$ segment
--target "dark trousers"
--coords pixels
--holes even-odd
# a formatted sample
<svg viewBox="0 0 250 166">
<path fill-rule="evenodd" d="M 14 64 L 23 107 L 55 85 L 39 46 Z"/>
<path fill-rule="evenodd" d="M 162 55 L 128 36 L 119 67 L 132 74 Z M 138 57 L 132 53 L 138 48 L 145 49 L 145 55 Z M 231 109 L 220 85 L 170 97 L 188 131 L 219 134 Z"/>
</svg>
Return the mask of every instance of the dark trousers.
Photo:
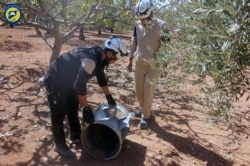
<svg viewBox="0 0 250 166">
<path fill-rule="evenodd" d="M 69 88 L 54 88 L 49 84 L 45 84 L 48 93 L 47 98 L 49 105 L 51 113 L 52 131 L 55 143 L 55 144 L 60 145 L 65 145 L 66 141 L 63 122 L 66 116 L 68 121 L 70 134 L 70 139 L 80 139 L 81 132 L 81 128 L 79 119 L 78 114 L 78 108 L 79 102 L 76 94 L 73 89 Z"/>
</svg>

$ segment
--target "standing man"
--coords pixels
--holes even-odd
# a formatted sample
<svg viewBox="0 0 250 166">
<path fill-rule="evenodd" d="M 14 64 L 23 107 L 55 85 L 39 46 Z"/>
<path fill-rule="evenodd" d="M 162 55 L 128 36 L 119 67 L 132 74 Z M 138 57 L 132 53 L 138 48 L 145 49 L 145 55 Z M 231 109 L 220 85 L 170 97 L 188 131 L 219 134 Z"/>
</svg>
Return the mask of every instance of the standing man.
<svg viewBox="0 0 250 166">
<path fill-rule="evenodd" d="M 141 0 L 136 4 L 135 11 L 135 15 L 140 20 L 136 22 L 132 36 L 130 49 L 131 53 L 128 68 L 131 73 L 132 69 L 132 61 L 134 57 L 136 62 L 135 71 L 135 86 L 136 96 L 140 106 L 141 106 L 142 110 L 135 113 L 135 117 L 140 117 L 141 119 L 139 125 L 140 129 L 146 129 L 148 126 L 151 113 L 151 109 L 154 96 L 155 89 L 156 83 L 158 77 L 157 66 L 153 66 L 157 63 L 151 63 L 148 61 L 154 61 L 157 59 L 156 54 L 161 44 L 161 32 L 169 33 L 168 32 L 167 24 L 163 21 L 155 17 L 153 13 L 153 5 L 151 0 Z"/>
<path fill-rule="evenodd" d="M 96 76 L 98 83 L 106 97 L 108 104 L 113 105 L 117 105 L 109 90 L 106 77 L 105 78 L 104 68 L 113 63 L 120 57 L 125 56 L 127 52 L 126 46 L 120 38 L 113 36 L 104 43 L 104 47 L 82 47 L 72 50 L 61 55 L 51 64 L 45 75 L 44 80 L 47 92 L 47 98 L 51 112 L 52 132 L 54 140 L 54 145 L 53 149 L 63 157 L 72 158 L 76 156 L 74 151 L 67 146 L 66 141 L 63 122 L 66 116 L 69 124 L 70 138 L 72 142 L 80 141 L 81 128 L 78 116 L 78 110 L 79 104 L 82 111 L 83 118 L 83 122 L 89 123 L 93 123 L 95 118 L 86 96 L 87 94 L 87 83 L 90 78 Z"/>
</svg>

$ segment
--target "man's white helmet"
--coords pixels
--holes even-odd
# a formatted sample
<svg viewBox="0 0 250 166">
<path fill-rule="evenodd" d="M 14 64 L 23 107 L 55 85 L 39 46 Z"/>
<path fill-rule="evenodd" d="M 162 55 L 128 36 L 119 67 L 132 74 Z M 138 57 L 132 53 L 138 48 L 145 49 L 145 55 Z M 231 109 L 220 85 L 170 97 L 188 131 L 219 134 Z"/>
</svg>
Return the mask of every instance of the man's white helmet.
<svg viewBox="0 0 250 166">
<path fill-rule="evenodd" d="M 140 1 L 136 4 L 135 9 L 135 13 L 136 17 L 138 17 L 140 19 L 146 18 L 149 17 L 149 16 L 153 9 L 153 4 L 151 0 L 138 0 Z"/>
<path fill-rule="evenodd" d="M 119 37 L 115 36 L 111 36 L 110 39 L 105 42 L 104 47 L 112 50 L 117 53 L 118 56 L 119 54 L 118 59 L 120 55 L 120 57 L 127 56 L 128 53 L 127 48 L 125 44 Z"/>
</svg>

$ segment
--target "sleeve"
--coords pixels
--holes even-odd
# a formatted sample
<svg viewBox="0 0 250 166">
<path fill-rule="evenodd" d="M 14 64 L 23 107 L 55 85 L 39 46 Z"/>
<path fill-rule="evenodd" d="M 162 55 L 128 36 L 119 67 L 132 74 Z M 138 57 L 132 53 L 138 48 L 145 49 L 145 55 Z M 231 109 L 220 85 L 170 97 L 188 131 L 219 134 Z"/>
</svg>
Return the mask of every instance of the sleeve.
<svg viewBox="0 0 250 166">
<path fill-rule="evenodd" d="M 87 84 L 88 80 L 92 77 L 84 70 L 81 70 L 78 75 L 75 82 L 74 86 L 74 90 L 75 89 L 77 94 L 80 95 L 86 95 L 87 93 Z"/>
<path fill-rule="evenodd" d="M 109 85 L 107 83 L 107 79 L 105 75 L 104 70 L 101 69 L 97 71 L 96 76 L 98 83 L 98 85 L 101 87 Z"/>
<path fill-rule="evenodd" d="M 160 26 L 164 33 L 165 32 L 169 32 L 170 28 L 166 22 L 158 18 L 156 18 Z"/>
<path fill-rule="evenodd" d="M 133 33 L 131 38 L 130 49 L 131 54 L 133 57 L 135 50 L 136 52 L 137 42 L 137 36 L 136 27 L 134 27 Z"/>
<path fill-rule="evenodd" d="M 162 28 L 163 32 L 168 33 L 169 33 L 169 29 L 166 23 L 165 22 L 162 26 Z"/>
<path fill-rule="evenodd" d="M 160 23 L 161 28 L 163 32 L 163 34 L 161 36 L 161 40 L 163 43 L 170 42 L 170 33 L 169 28 L 166 22 L 165 22 L 161 20 L 159 21 Z"/>
<path fill-rule="evenodd" d="M 95 66 L 96 66 L 94 61 L 90 59 L 85 59 L 83 60 L 82 61 L 82 65 L 80 67 L 79 72 L 75 81 L 74 88 L 76 91 L 78 95 L 86 95 L 87 93 L 87 83 L 90 78 L 91 78 L 92 74 L 93 70 L 94 72 Z"/>
</svg>

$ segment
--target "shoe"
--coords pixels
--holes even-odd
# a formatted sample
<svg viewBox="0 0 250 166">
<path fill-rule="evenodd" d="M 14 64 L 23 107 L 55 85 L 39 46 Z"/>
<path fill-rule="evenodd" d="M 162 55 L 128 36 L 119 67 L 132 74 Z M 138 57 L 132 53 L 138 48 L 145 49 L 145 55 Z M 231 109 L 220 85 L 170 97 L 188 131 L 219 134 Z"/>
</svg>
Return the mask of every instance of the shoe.
<svg viewBox="0 0 250 166">
<path fill-rule="evenodd" d="M 142 114 L 141 111 L 136 111 L 138 112 L 135 112 L 134 116 L 137 118 L 141 118 Z"/>
<path fill-rule="evenodd" d="M 63 157 L 68 158 L 75 158 L 76 156 L 75 152 L 66 145 L 58 145 L 54 144 L 53 150 Z"/>
<path fill-rule="evenodd" d="M 149 119 L 141 119 L 139 125 L 140 128 L 143 129 L 147 129 L 150 122 Z"/>
</svg>

